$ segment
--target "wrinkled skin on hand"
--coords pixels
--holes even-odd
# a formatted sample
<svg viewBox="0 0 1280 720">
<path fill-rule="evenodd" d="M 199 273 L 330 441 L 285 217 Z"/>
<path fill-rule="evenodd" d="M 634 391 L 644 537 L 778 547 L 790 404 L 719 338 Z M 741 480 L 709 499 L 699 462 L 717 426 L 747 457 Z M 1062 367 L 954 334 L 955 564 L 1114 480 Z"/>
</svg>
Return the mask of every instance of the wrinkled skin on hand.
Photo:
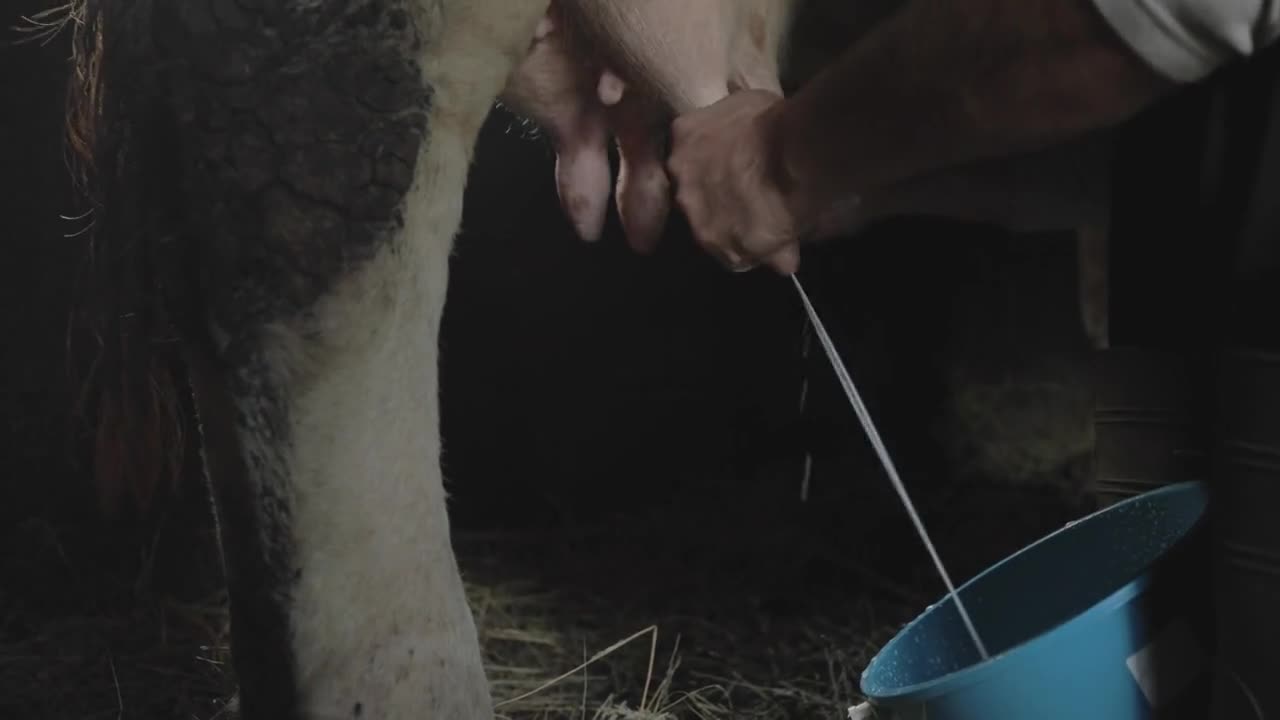
<svg viewBox="0 0 1280 720">
<path fill-rule="evenodd" d="M 673 152 L 666 166 L 678 185 L 677 203 L 687 216 L 698 244 L 729 268 L 738 272 L 752 269 L 757 261 L 763 261 L 782 274 L 793 274 L 799 266 L 798 237 L 812 229 L 805 221 L 814 215 L 797 209 L 782 190 L 771 160 L 775 132 L 769 120 L 782 97 L 763 90 L 740 91 L 711 106 L 680 117 L 673 125 Z"/>
</svg>

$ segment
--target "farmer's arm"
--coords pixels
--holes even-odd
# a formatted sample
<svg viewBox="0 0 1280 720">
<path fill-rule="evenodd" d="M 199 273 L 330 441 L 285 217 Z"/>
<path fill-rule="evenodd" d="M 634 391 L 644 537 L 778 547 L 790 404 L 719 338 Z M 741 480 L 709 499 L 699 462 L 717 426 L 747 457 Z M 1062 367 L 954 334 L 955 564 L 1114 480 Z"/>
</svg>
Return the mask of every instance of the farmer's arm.
<svg viewBox="0 0 1280 720">
<path fill-rule="evenodd" d="M 1120 121 L 1175 83 L 1198 81 L 1231 60 L 1254 53 L 1280 35 L 1280 4 L 1266 0 L 939 0 L 910 3 L 901 14 L 802 90 L 779 113 L 777 129 L 786 173 L 815 185 L 874 186 L 964 160 L 1019 150 Z"/>
<path fill-rule="evenodd" d="M 838 197 L 863 193 L 956 164 L 1045 146 L 1082 132 L 1122 121 L 1177 83 L 1136 53 L 1095 6 L 1133 4 L 1136 0 L 914 0 L 785 102 L 779 103 L 762 119 L 774 149 L 778 179 L 801 211 L 809 212 Z"/>
<path fill-rule="evenodd" d="M 796 265 L 795 237 L 811 229 L 831 203 L 959 164 L 1049 145 L 1085 131 L 1118 123 L 1178 84 L 1202 77 L 1235 55 L 1249 54 L 1275 37 L 1280 5 L 1263 0 L 912 0 L 786 101 L 758 93 L 743 93 L 677 120 L 670 166 L 680 202 L 700 242 L 724 257 L 769 258 L 777 269 L 789 271 Z"/>
</svg>

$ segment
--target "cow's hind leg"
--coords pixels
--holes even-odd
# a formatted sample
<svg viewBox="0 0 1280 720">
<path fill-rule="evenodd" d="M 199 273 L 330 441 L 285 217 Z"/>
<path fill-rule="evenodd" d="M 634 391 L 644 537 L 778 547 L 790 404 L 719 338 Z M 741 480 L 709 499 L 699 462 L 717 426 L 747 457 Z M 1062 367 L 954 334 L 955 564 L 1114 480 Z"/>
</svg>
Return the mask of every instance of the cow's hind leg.
<svg viewBox="0 0 1280 720">
<path fill-rule="evenodd" d="M 422 241 L 420 218 L 406 212 L 405 230 L 387 238 L 388 247 L 311 310 L 318 327 L 260 326 L 232 341 L 214 356 L 218 365 L 192 362 L 229 571 L 235 656 L 245 717 L 488 718 L 491 706 L 478 653 L 477 638 L 450 545 L 444 495 L 438 468 L 435 339 L 442 302 L 444 251 Z"/>
<path fill-rule="evenodd" d="M 478 128 L 542 10 L 533 2 L 516 11 L 491 0 L 439 4 L 406 0 L 253 4 L 215 1 L 165 4 L 155 22 L 171 60 L 167 73 L 182 142 L 187 224 L 198 255 L 191 264 L 200 277 L 199 320 L 208 331 L 190 355 L 229 574 L 234 652 L 245 718 L 364 718 L 473 720 L 493 715 L 476 634 L 451 546 L 439 462 L 437 335 L 445 294 L 448 252 L 460 218 L 463 185 Z"/>
</svg>

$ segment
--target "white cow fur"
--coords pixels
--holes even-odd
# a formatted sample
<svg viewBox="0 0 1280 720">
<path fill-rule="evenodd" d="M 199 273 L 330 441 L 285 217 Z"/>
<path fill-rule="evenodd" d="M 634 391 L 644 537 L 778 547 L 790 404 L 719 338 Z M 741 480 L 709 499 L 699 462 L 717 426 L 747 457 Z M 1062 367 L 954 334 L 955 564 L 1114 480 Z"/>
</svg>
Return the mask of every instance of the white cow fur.
<svg viewBox="0 0 1280 720">
<path fill-rule="evenodd" d="M 290 455 L 295 505 L 293 519 L 298 563 L 306 569 L 297 586 L 294 641 L 303 708 L 307 718 L 352 718 L 354 703 L 361 703 L 359 717 L 394 720 L 492 718 L 492 703 L 482 667 L 477 635 L 451 545 L 440 465 L 437 342 L 447 283 L 448 258 L 461 215 L 463 192 L 479 129 L 512 68 L 526 50 L 547 0 L 448 0 L 439 17 L 422 25 L 438 29 L 423 63 L 425 79 L 436 95 L 429 119 L 429 141 L 422 147 L 401 236 L 316 306 L 311 328 L 279 328 L 277 372 L 294 379 L 296 392 L 289 400 L 295 441 Z"/>
</svg>

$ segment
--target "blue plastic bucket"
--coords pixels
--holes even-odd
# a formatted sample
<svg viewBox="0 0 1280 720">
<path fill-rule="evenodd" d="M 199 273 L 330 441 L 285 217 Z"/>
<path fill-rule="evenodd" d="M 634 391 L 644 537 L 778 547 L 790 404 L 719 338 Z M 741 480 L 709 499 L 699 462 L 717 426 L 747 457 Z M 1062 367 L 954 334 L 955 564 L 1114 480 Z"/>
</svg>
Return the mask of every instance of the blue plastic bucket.
<svg viewBox="0 0 1280 720">
<path fill-rule="evenodd" d="M 1140 720 L 1207 717 L 1212 674 L 1211 619 L 1204 518 L 1208 498 L 1201 482 L 1184 482 L 1133 497 L 1070 524 L 995 565 L 957 589 L 991 657 L 983 661 L 950 597 L 932 606 L 903 629 L 874 658 L 861 676 L 861 687 L 877 717 L 895 720 Z"/>
</svg>

